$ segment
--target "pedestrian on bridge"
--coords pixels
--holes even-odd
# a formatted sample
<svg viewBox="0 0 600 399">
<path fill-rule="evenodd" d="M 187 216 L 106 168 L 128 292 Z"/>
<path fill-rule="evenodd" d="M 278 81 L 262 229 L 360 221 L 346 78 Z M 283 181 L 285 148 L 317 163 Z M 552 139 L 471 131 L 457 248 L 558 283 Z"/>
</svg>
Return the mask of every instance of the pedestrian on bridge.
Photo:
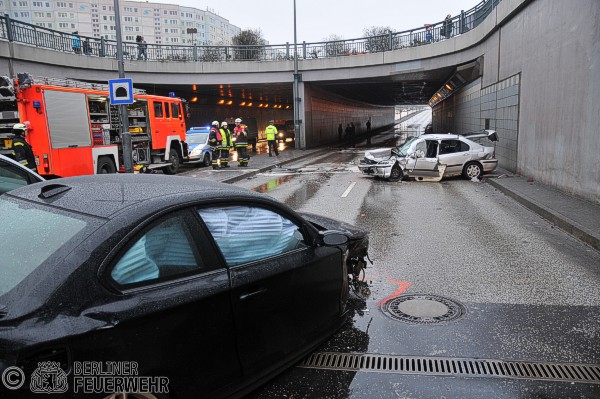
<svg viewBox="0 0 600 399">
<path fill-rule="evenodd" d="M 275 156 L 279 156 L 278 150 L 277 147 L 277 137 L 278 131 L 276 126 L 274 126 L 274 120 L 270 120 L 268 125 L 265 130 L 266 136 L 267 137 L 269 157 L 272 157 L 272 149 L 274 150 L 275 154 Z"/>
<path fill-rule="evenodd" d="M 74 31 L 72 35 L 72 48 L 73 50 L 76 54 L 80 54 L 81 52 L 81 41 L 79 36 L 78 31 Z"/>
</svg>

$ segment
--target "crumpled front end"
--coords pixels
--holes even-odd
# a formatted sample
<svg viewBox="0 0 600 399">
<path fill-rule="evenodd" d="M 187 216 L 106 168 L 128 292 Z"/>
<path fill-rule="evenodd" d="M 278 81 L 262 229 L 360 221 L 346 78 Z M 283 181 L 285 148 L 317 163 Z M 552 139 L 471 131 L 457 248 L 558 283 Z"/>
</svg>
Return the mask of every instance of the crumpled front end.
<svg viewBox="0 0 600 399">
<path fill-rule="evenodd" d="M 390 176 L 392 168 L 396 161 L 395 158 L 391 157 L 386 159 L 378 159 L 374 157 L 367 153 L 364 158 L 360 163 L 358 167 L 361 172 L 365 174 L 383 178 L 387 178 Z"/>
</svg>

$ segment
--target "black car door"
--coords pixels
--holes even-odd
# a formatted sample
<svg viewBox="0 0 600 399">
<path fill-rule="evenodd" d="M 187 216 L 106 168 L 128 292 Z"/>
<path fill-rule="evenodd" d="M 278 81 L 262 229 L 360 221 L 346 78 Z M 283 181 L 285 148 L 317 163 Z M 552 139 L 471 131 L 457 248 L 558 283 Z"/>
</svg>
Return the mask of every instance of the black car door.
<svg viewBox="0 0 600 399">
<path fill-rule="evenodd" d="M 107 360 L 121 360 L 136 361 L 140 370 L 147 376 L 165 376 L 169 378 L 169 384 L 179 397 L 200 397 L 236 384 L 241 378 L 241 368 L 235 343 L 234 323 L 229 294 L 229 279 L 227 270 L 219 266 L 219 262 L 197 239 L 198 222 L 192 210 L 173 213 L 158 219 L 132 238 L 129 243 L 120 253 L 105 274 L 113 287 L 123 294 L 120 298 L 95 310 L 101 314 L 110 314 L 114 327 L 99 331 L 95 338 L 96 346 L 89 349 L 97 355 L 89 353 L 90 360 L 98 360 L 98 353 Z"/>
<path fill-rule="evenodd" d="M 245 375 L 264 372 L 279 366 L 291 357 L 315 344 L 340 319 L 340 299 L 343 283 L 342 253 L 338 248 L 312 246 L 307 243 L 300 224 L 278 211 L 247 205 L 203 208 L 198 211 L 219 248 L 230 271 L 232 288 L 231 293 L 240 357 Z"/>
</svg>

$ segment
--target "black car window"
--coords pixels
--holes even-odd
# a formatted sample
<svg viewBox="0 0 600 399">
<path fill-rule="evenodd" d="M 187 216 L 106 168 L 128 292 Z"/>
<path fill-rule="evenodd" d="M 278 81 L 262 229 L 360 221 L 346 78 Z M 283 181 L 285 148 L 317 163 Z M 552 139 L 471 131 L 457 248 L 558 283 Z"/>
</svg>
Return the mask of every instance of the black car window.
<svg viewBox="0 0 600 399">
<path fill-rule="evenodd" d="M 465 152 L 470 151 L 470 145 L 464 142 L 459 140 L 458 142 L 459 142 L 460 147 L 459 151 L 461 152 Z"/>
<path fill-rule="evenodd" d="M 463 143 L 459 140 L 442 140 L 441 145 L 440 143 L 439 155 L 456 153 L 465 151 L 461 145 Z"/>
<path fill-rule="evenodd" d="M 428 158 L 437 158 L 438 144 L 437 140 L 426 140 L 427 145 L 427 149 L 425 157 Z"/>
<path fill-rule="evenodd" d="M 206 208 L 199 209 L 198 213 L 205 223 L 218 246 L 228 266 L 233 266 L 254 261 L 281 254 L 299 248 L 307 247 L 299 227 L 291 221 L 277 213 L 263 208 L 248 206 L 228 206 L 230 207 Z"/>
<path fill-rule="evenodd" d="M 126 285 L 161 279 L 167 279 L 191 272 L 202 270 L 204 266 L 194 250 L 194 241 L 182 215 L 170 216 L 155 225 L 135 242 L 120 258 L 111 271 L 111 275 L 115 282 L 121 285 Z"/>
<path fill-rule="evenodd" d="M 0 199 L 0 218 L 2 225 L 0 232 L 0 296 L 10 291 L 47 260 L 62 251 L 67 253 L 82 237 L 89 233 L 84 231 L 88 225 L 92 224 L 92 219 L 78 214 L 73 214 L 49 207 L 1 198 Z"/>
<path fill-rule="evenodd" d="M 30 183 L 33 179 L 27 171 L 20 169 L 16 166 L 6 162 L 0 160 L 0 194 L 26 185 Z"/>
</svg>

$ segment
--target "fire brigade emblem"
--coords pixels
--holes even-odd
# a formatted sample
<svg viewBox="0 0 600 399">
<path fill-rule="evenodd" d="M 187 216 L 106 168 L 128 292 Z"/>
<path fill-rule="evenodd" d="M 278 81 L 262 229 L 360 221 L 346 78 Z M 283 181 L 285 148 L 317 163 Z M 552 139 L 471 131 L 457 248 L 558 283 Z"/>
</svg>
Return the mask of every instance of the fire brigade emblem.
<svg viewBox="0 0 600 399">
<path fill-rule="evenodd" d="M 38 393 L 62 393 L 66 392 L 68 388 L 67 375 L 60 367 L 60 362 L 38 362 L 38 368 L 32 373 L 30 387 L 31 392 Z"/>
</svg>

